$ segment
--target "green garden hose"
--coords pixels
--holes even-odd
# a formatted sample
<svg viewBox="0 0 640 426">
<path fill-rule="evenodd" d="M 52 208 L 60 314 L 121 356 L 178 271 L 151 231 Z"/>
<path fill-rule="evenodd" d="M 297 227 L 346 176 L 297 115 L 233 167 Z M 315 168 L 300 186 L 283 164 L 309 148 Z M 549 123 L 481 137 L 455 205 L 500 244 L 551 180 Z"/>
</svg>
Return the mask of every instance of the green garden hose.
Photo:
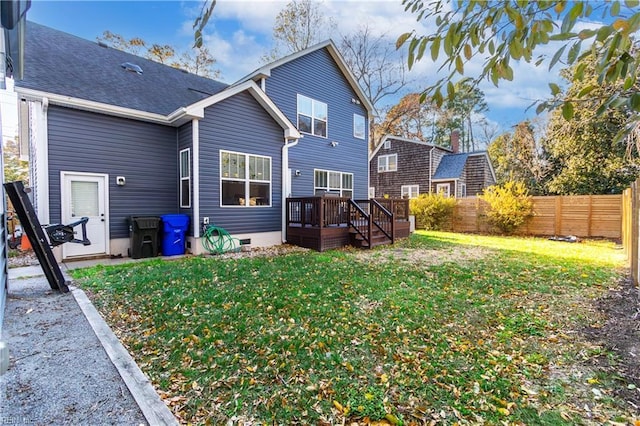
<svg viewBox="0 0 640 426">
<path fill-rule="evenodd" d="M 212 225 L 207 225 L 204 229 L 204 233 L 202 239 L 202 245 L 210 254 L 221 254 L 232 251 L 236 253 L 239 249 L 239 240 L 232 237 L 225 229 Z"/>
</svg>

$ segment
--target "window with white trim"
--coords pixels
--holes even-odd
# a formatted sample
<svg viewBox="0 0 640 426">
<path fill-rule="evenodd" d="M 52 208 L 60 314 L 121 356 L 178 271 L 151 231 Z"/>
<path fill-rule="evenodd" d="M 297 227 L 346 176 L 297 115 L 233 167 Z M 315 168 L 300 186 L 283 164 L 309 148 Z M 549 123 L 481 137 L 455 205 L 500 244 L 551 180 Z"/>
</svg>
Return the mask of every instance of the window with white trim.
<svg viewBox="0 0 640 426">
<path fill-rule="evenodd" d="M 327 104 L 299 94 L 297 96 L 297 107 L 298 129 L 301 132 L 327 138 L 328 111 Z"/>
<path fill-rule="evenodd" d="M 382 155 L 378 157 L 378 172 L 388 172 L 397 171 L 397 154 L 390 154 L 388 155 Z"/>
<path fill-rule="evenodd" d="M 459 184 L 460 188 L 460 197 L 464 198 L 465 197 L 467 196 L 466 188 L 466 184 L 465 183 L 461 183 Z"/>
<path fill-rule="evenodd" d="M 314 169 L 314 191 L 315 195 L 321 195 L 327 193 L 339 194 L 339 196 L 353 198 L 353 174 L 334 171 L 322 170 Z"/>
<path fill-rule="evenodd" d="M 440 183 L 436 185 L 436 193 L 442 195 L 446 197 L 450 197 L 450 184 L 448 183 Z"/>
<path fill-rule="evenodd" d="M 191 172 L 190 147 L 179 151 L 180 195 L 180 208 L 191 208 Z"/>
<path fill-rule="evenodd" d="M 227 151 L 220 151 L 221 206 L 262 207 L 271 206 L 271 157 Z"/>
<path fill-rule="evenodd" d="M 354 114 L 354 118 L 353 122 L 354 130 L 353 134 L 355 138 L 364 139 L 365 139 L 365 117 L 361 115 L 358 114 Z"/>
<path fill-rule="evenodd" d="M 383 149 L 388 150 L 386 149 L 391 149 L 391 140 L 386 140 L 383 145 Z"/>
<path fill-rule="evenodd" d="M 419 194 L 419 185 L 402 185 L 401 188 L 401 197 L 404 198 L 417 198 Z"/>
</svg>

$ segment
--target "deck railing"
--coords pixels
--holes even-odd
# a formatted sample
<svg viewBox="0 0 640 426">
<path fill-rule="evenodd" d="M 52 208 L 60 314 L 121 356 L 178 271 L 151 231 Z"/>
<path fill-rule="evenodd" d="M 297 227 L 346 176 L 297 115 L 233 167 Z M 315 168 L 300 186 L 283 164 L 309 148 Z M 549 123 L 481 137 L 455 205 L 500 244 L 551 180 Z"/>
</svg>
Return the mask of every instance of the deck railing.
<svg viewBox="0 0 640 426">
<path fill-rule="evenodd" d="M 375 199 L 371 199 L 367 200 L 356 200 L 355 203 L 365 211 L 366 211 L 370 219 L 371 224 L 370 228 L 375 227 L 393 242 L 394 240 L 394 230 L 395 222 L 393 213 L 391 212 Z"/>
<path fill-rule="evenodd" d="M 353 200 L 349 200 L 349 205 L 350 209 L 349 216 L 349 225 L 359 234 L 369 245 L 372 238 L 372 227 L 370 226 L 371 220 L 370 216 L 359 204 L 359 203 Z"/>
<path fill-rule="evenodd" d="M 310 227 L 347 226 L 349 219 L 349 198 L 343 197 L 332 197 L 314 196 L 312 197 L 296 197 L 287 199 L 287 226 L 293 226 Z"/>
<path fill-rule="evenodd" d="M 316 227 L 341 226 L 347 226 L 353 214 L 353 209 L 349 209 L 349 198 L 332 196 L 314 196 L 310 197 L 295 197 L 287 199 L 287 226 Z M 409 221 L 409 199 L 376 198 L 371 200 L 357 200 L 356 202 L 366 215 L 373 215 L 374 222 L 378 222 L 383 232 L 392 234 L 392 229 L 383 225 L 392 214 L 394 221 Z"/>
<path fill-rule="evenodd" d="M 409 221 L 409 199 L 387 198 L 375 198 L 374 200 L 384 207 L 388 211 L 392 213 L 396 221 Z"/>
</svg>

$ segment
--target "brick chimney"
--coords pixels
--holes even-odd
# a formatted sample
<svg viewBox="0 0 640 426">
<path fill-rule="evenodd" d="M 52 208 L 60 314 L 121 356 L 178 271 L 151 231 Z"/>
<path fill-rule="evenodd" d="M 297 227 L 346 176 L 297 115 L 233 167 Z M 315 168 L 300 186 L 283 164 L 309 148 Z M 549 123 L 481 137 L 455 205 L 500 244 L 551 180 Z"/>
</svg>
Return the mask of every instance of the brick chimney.
<svg viewBox="0 0 640 426">
<path fill-rule="evenodd" d="M 454 129 L 451 133 L 450 138 L 451 148 L 454 154 L 459 152 L 459 131 Z"/>
</svg>

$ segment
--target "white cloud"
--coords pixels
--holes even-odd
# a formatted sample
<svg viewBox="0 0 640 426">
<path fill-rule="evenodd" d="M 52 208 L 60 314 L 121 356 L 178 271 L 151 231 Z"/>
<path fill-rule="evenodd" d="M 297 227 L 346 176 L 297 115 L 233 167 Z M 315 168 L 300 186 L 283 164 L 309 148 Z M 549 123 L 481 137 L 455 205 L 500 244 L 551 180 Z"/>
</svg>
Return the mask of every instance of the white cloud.
<svg viewBox="0 0 640 426">
<path fill-rule="evenodd" d="M 204 36 L 204 45 L 208 47 L 213 54 L 217 61 L 216 67 L 220 69 L 222 73 L 220 79 L 228 83 L 232 83 L 257 68 L 261 65 L 260 58 L 265 49 L 252 35 L 246 33 L 242 30 L 237 30 L 230 37 L 226 36 L 221 36 L 218 32 Z"/>
<path fill-rule="evenodd" d="M 288 1 L 280 0 L 221 0 L 217 2 L 214 14 L 214 26 L 217 19 L 234 20 L 238 22 L 241 27 L 247 31 L 267 35 L 271 35 L 276 16 L 286 5 Z"/>
</svg>

